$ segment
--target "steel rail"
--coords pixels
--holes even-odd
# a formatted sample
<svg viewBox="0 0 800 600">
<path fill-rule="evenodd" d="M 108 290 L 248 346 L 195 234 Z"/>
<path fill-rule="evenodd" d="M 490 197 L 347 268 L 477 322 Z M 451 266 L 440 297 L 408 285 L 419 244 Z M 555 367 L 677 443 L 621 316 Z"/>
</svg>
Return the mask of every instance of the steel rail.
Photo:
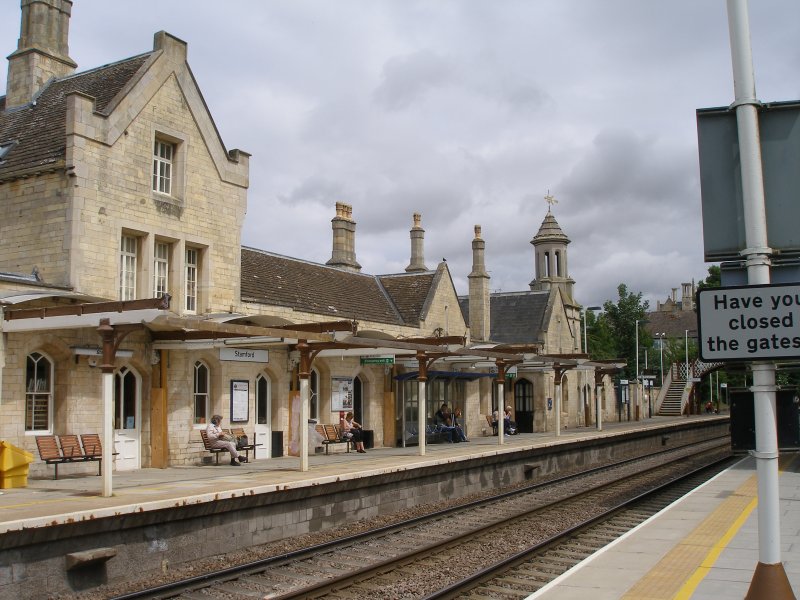
<svg viewBox="0 0 800 600">
<path fill-rule="evenodd" d="M 579 533 L 608 520 L 623 511 L 631 508 L 636 504 L 664 492 L 670 488 L 698 475 L 703 472 L 725 463 L 731 462 L 733 458 L 729 456 L 712 462 L 680 476 L 606 510 L 551 537 L 483 569 L 457 582 L 424 597 L 420 600 L 443 600 L 461 597 L 464 593 L 498 577 L 499 574 L 532 560 L 534 556 L 552 548 Z"/>
<path fill-rule="evenodd" d="M 274 600 L 292 600 L 320 598 L 331 592 L 339 592 L 343 589 L 382 574 L 391 572 L 405 565 L 411 564 L 432 555 L 438 555 L 448 548 L 459 546 L 467 542 L 487 535 L 498 529 L 509 527 L 509 520 L 520 520 L 556 507 L 562 508 L 566 502 L 578 502 L 583 497 L 587 497 L 597 493 L 604 489 L 619 485 L 627 481 L 643 477 L 644 473 L 634 473 L 577 493 L 541 504 L 532 508 L 473 529 L 463 534 L 431 543 L 397 557 L 393 557 L 352 572 L 347 573 L 283 593 L 276 593 L 270 596 Z M 625 501 L 596 517 L 569 528 L 565 533 L 554 535 L 551 539 L 562 539 L 580 529 L 587 527 L 590 523 L 607 517 L 607 513 L 619 511 L 630 502 Z M 673 480 L 659 486 L 659 488 L 674 484 L 685 476 L 681 475 Z M 661 466 L 666 467 L 684 460 L 684 456 Z M 534 546 L 540 549 L 542 545 L 553 544 L 552 540 L 547 540 Z M 690 474 L 707 469 L 711 465 L 705 465 L 694 470 Z M 631 502 L 640 499 L 650 491 L 636 496 Z M 532 551 L 529 549 L 516 554 L 530 555 Z M 449 598 L 455 598 L 459 595 L 453 595 Z M 721 460 L 729 460 L 728 456 Z M 504 564 L 504 560 L 497 564 Z"/>
<path fill-rule="evenodd" d="M 575 479 L 623 467 L 640 460 L 679 452 L 695 446 L 712 445 L 716 440 L 729 445 L 729 436 L 725 435 L 645 454 L 641 454 L 614 462 L 561 476 L 539 481 L 530 485 L 438 510 L 399 522 L 386 525 L 293 551 L 194 576 L 180 580 L 114 596 L 109 600 L 133 600 L 174 598 L 181 594 L 257 573 L 275 565 L 286 563 L 350 544 L 354 544 L 368 538 L 399 531 L 426 521 L 434 521 L 461 511 L 495 503 L 504 499 L 529 493 L 545 487 L 568 482 Z"/>
</svg>

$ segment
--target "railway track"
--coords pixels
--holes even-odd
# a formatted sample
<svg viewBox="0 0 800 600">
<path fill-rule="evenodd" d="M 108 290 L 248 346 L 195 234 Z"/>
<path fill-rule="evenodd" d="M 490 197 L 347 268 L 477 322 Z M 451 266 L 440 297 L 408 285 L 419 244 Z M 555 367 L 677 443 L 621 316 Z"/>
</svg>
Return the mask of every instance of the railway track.
<svg viewBox="0 0 800 600">
<path fill-rule="evenodd" d="M 522 488 L 407 521 L 298 551 L 151 589 L 116 597 L 120 600 L 139 598 L 228 599 L 277 598 L 415 598 L 498 597 L 498 588 L 509 590 L 508 598 L 525 597 L 625 531 L 661 508 L 640 509 L 640 516 L 618 516 L 616 521 L 575 538 L 589 523 L 606 518 L 623 505 L 653 489 L 730 456 L 729 441 L 725 438 L 636 458 Z M 515 595 L 509 582 L 521 580 L 511 569 L 528 559 L 541 561 L 526 570 L 535 574 L 519 586 L 528 589 L 522 596 Z M 556 542 L 566 534 L 572 536 L 569 542 Z M 498 570 L 513 574 L 497 576 Z M 672 492 L 673 498 L 687 491 Z M 683 485 L 697 486 L 697 481 Z"/>
</svg>

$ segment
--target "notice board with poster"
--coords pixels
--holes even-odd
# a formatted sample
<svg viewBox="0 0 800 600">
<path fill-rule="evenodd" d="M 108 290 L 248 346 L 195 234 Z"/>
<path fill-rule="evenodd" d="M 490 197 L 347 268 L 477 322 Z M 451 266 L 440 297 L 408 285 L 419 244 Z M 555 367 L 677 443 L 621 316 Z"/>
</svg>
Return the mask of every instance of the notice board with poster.
<svg viewBox="0 0 800 600">
<path fill-rule="evenodd" d="M 249 380 L 231 380 L 230 396 L 231 400 L 231 410 L 230 423 L 243 422 L 249 421 Z"/>
<path fill-rule="evenodd" d="M 353 379 L 348 377 L 332 377 L 331 396 L 331 409 L 333 412 L 342 411 L 352 411 L 354 407 L 353 396 Z"/>
</svg>

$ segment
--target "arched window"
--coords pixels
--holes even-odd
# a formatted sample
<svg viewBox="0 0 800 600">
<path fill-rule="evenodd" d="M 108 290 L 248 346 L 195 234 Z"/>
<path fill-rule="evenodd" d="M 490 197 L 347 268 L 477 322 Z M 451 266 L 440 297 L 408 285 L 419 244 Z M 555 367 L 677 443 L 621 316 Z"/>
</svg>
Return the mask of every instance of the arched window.
<svg viewBox="0 0 800 600">
<path fill-rule="evenodd" d="M 115 375 L 114 404 L 114 428 L 119 430 L 122 429 L 137 429 L 136 417 L 137 387 L 137 379 L 135 373 L 126 367 L 122 367 Z"/>
<path fill-rule="evenodd" d="M 53 364 L 47 357 L 37 352 L 27 355 L 26 366 L 26 392 L 25 415 L 25 430 L 38 432 L 51 431 L 52 427 L 53 379 Z"/>
<path fill-rule="evenodd" d="M 312 368 L 309 381 L 309 418 L 317 420 L 319 399 L 319 385 L 320 379 L 318 371 Z"/>
<path fill-rule="evenodd" d="M 543 277 L 550 277 L 550 256 L 549 252 L 543 252 Z"/>
<path fill-rule="evenodd" d="M 271 413 L 270 400 L 271 388 L 269 378 L 263 374 L 259 374 L 256 379 L 256 424 L 263 425 L 270 425 L 270 411 Z"/>
<path fill-rule="evenodd" d="M 561 260 L 561 256 L 559 251 L 555 251 L 554 253 L 555 263 L 555 275 L 560 277 L 562 274 Z"/>
<path fill-rule="evenodd" d="M 209 422 L 209 402 L 210 376 L 208 367 L 201 361 L 197 361 L 194 366 L 193 390 L 194 406 L 194 424 L 205 424 Z"/>
</svg>

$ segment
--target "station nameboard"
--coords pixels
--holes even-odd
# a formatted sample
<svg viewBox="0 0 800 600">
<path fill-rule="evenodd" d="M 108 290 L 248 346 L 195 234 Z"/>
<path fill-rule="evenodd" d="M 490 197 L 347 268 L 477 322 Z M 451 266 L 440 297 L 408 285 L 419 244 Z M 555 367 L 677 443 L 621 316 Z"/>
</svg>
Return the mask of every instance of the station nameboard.
<svg viewBox="0 0 800 600">
<path fill-rule="evenodd" d="M 220 348 L 219 353 L 219 357 L 221 361 L 252 362 L 269 363 L 269 354 L 268 350 L 229 348 Z"/>
<path fill-rule="evenodd" d="M 701 359 L 708 362 L 725 361 L 795 359 L 800 357 L 800 284 L 787 285 L 761 285 L 742 287 L 713 288 L 700 290 L 697 295 L 698 317 L 698 337 Z"/>
</svg>

